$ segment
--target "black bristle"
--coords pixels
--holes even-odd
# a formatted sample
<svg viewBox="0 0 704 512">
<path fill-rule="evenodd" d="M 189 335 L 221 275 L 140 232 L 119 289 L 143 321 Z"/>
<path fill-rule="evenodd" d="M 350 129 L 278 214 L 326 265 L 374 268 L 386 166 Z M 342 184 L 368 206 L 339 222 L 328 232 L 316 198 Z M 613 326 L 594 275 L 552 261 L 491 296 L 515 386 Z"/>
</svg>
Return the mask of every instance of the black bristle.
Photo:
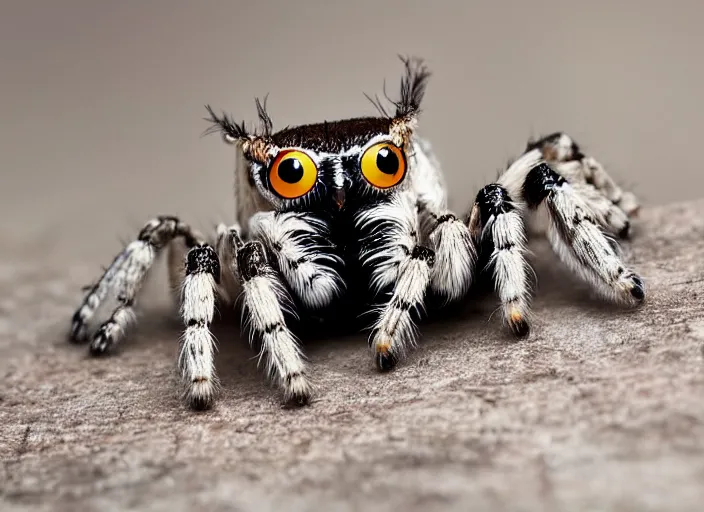
<svg viewBox="0 0 704 512">
<path fill-rule="evenodd" d="M 401 99 L 396 105 L 396 116 L 398 117 L 417 114 L 420 110 L 420 105 L 424 96 L 428 80 L 431 74 L 422 59 L 398 56 L 403 62 L 406 69 L 406 74 L 402 80 L 401 85 Z"/>
<path fill-rule="evenodd" d="M 241 139 L 249 137 L 249 134 L 245 126 L 244 122 L 236 123 L 231 116 L 223 112 L 221 118 L 216 114 L 210 105 L 206 105 L 205 107 L 211 117 L 203 118 L 211 124 L 211 126 L 205 130 L 204 135 L 208 135 L 218 133 L 233 139 Z"/>
<path fill-rule="evenodd" d="M 420 105 L 424 96 L 428 80 L 431 74 L 422 59 L 418 58 L 399 56 L 405 67 L 405 74 L 401 81 L 400 100 L 396 101 L 390 98 L 386 91 L 386 82 L 384 82 L 383 90 L 383 94 L 387 101 L 395 107 L 395 117 L 405 117 L 411 115 L 417 115 L 420 111 Z M 382 103 L 378 95 L 373 98 L 369 95 L 365 93 L 365 97 L 369 100 L 383 117 L 391 118 L 388 111 Z"/>
<path fill-rule="evenodd" d="M 255 100 L 258 116 L 261 124 L 262 130 L 262 136 L 268 137 L 272 134 L 273 124 L 271 118 L 268 113 L 266 108 L 267 104 L 268 94 L 264 97 L 263 104 L 257 97 Z"/>
</svg>

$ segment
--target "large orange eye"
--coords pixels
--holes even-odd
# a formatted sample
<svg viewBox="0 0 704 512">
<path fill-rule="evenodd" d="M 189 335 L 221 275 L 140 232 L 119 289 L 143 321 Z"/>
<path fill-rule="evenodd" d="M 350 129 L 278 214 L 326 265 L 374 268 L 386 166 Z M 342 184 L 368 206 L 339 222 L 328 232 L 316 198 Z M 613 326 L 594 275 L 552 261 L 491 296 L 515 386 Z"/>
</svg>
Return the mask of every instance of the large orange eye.
<svg viewBox="0 0 704 512">
<path fill-rule="evenodd" d="M 361 170 L 364 177 L 372 186 L 384 189 L 392 187 L 400 183 L 404 177 L 406 172 L 406 160 L 404 152 L 396 146 L 387 142 L 376 144 L 367 149 L 362 156 L 361 161 Z"/>
<path fill-rule="evenodd" d="M 269 173 L 269 180 L 274 191 L 283 198 L 294 199 L 302 196 L 309 192 L 313 187 L 317 180 L 318 171 L 315 162 L 306 153 L 296 150 L 284 150 L 278 154 L 271 167 Z"/>
</svg>

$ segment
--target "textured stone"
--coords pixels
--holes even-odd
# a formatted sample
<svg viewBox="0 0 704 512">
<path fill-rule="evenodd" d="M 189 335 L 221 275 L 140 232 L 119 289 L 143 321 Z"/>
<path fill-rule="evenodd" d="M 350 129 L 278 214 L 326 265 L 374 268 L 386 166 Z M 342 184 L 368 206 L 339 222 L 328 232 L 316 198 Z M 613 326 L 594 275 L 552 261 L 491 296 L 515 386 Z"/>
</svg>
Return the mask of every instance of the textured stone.
<svg viewBox="0 0 704 512">
<path fill-rule="evenodd" d="M 0 441 L 2 510 L 195 510 L 470 510 L 700 510 L 704 492 L 704 201 L 646 209 L 636 227 L 634 242 L 625 245 L 626 256 L 647 280 L 649 299 L 640 311 L 624 311 L 591 298 L 587 289 L 572 278 L 540 242 L 534 244 L 539 282 L 534 329 L 529 340 L 514 342 L 501 328 L 497 314 L 488 322 L 494 302 L 469 303 L 450 317 L 425 323 L 420 347 L 391 374 L 378 374 L 370 363 L 364 334 L 311 343 L 307 346 L 318 387 L 315 402 L 303 410 L 283 410 L 278 393 L 265 382 L 250 351 L 232 326 L 216 328 L 220 346 L 217 362 L 224 389 L 213 411 L 192 413 L 179 402 L 174 372 L 180 324 L 155 300 L 135 333 L 113 358 L 90 359 L 86 348 L 65 342 L 69 318 L 79 299 L 79 287 L 94 278 L 95 261 L 61 262 L 40 250 L 34 258 L 19 251 L 0 262 Z"/>
</svg>

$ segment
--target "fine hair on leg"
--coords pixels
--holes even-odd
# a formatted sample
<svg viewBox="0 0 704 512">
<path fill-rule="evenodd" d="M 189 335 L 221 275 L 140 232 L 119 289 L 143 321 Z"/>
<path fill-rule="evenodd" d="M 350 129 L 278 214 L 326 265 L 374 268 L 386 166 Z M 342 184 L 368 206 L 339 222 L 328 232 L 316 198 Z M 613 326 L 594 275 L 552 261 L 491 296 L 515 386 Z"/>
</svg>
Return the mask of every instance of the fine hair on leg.
<svg viewBox="0 0 704 512">
<path fill-rule="evenodd" d="M 242 326 L 249 338 L 250 344 L 261 343 L 260 361 L 265 358 L 267 373 L 283 391 L 285 402 L 289 405 L 306 405 L 310 399 L 313 390 L 307 370 L 307 365 L 298 340 L 287 325 L 286 316 L 297 317 L 291 298 L 278 273 L 269 263 L 264 245 L 256 240 L 244 242 L 237 231 L 231 230 L 229 234 L 229 243 L 233 246 L 236 257 L 230 270 L 236 274 L 241 286 Z"/>
<path fill-rule="evenodd" d="M 375 311 L 378 315 L 369 339 L 377 367 L 384 371 L 392 369 L 400 358 L 406 355 L 408 349 L 415 345 L 418 335 L 414 319 L 424 310 L 425 294 L 430 283 L 435 257 L 432 250 L 418 244 L 418 222 L 413 195 L 408 193 L 398 193 L 385 200 L 359 212 L 356 217 L 356 226 L 363 241 L 363 250 L 359 257 L 362 265 L 371 269 L 370 288 L 377 293 L 389 288 L 391 293 L 380 293 L 386 299 Z"/>
<path fill-rule="evenodd" d="M 478 193 L 469 218 L 470 229 L 487 262 L 486 269 L 481 269 L 491 273 L 495 289 L 501 303 L 504 321 L 515 336 L 520 338 L 527 337 L 530 331 L 530 304 L 532 291 L 530 279 L 534 274 L 526 258 L 527 251 L 525 227 L 523 221 L 523 206 L 514 202 L 505 188 L 498 184 L 491 184 L 486 186 Z"/>
<path fill-rule="evenodd" d="M 181 314 L 185 329 L 180 342 L 180 353 L 178 361 L 186 401 L 195 409 L 206 409 L 212 406 L 218 387 L 218 381 L 214 364 L 215 341 L 210 330 L 216 306 L 217 287 L 220 282 L 221 271 L 219 259 L 215 251 L 210 245 L 203 244 L 191 248 L 186 259 L 186 274 L 182 287 Z"/>
<path fill-rule="evenodd" d="M 87 341 L 89 334 L 89 325 L 95 321 L 94 317 L 103 303 L 116 304 L 108 318 L 102 322 L 93 335 L 90 344 L 90 350 L 93 355 L 102 355 L 126 336 L 129 325 L 134 323 L 134 303 L 157 256 L 163 248 L 176 238 L 182 238 L 189 247 L 197 244 L 200 236 L 177 218 L 172 216 L 160 216 L 148 222 L 141 230 L 136 240 L 130 243 L 114 259 L 102 276 L 86 295 L 81 305 L 73 315 L 70 337 L 75 342 Z"/>
<path fill-rule="evenodd" d="M 540 163 L 531 169 L 526 177 L 523 189 L 523 195 L 528 206 L 534 210 L 541 206 L 545 208 L 549 219 L 548 238 L 554 250 L 563 263 L 587 283 L 603 297 L 618 303 L 633 306 L 639 305 L 645 298 L 645 288 L 642 279 L 624 264 L 617 252 L 617 244 L 602 231 L 588 205 L 568 182 L 546 163 Z"/>
</svg>

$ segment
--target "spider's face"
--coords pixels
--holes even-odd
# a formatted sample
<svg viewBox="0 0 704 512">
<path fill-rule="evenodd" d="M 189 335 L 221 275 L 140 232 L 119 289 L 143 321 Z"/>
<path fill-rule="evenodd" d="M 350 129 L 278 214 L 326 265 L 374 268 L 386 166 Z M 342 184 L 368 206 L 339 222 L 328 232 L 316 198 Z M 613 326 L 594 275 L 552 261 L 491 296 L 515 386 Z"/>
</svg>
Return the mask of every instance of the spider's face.
<svg viewBox="0 0 704 512">
<path fill-rule="evenodd" d="M 391 116 L 377 98 L 375 104 L 381 115 L 377 117 L 365 117 L 293 127 L 274 132 L 265 103 L 256 102 L 261 128 L 258 132 L 250 132 L 243 123 L 236 123 L 227 115 L 218 116 L 207 106 L 212 124 L 209 131 L 221 133 L 225 141 L 238 146 L 247 165 L 249 183 L 277 211 L 323 210 L 337 212 L 343 209 L 352 210 L 361 205 L 392 193 L 408 183 L 409 163 L 408 152 L 412 145 L 412 137 L 429 73 L 422 61 L 415 59 L 403 59 L 407 71 L 401 82 L 401 99 L 392 102 L 396 110 Z"/>
<path fill-rule="evenodd" d="M 359 118 L 289 128 L 271 135 L 270 141 L 256 151 L 246 155 L 249 165 L 250 178 L 261 195 L 276 209 L 281 211 L 319 209 L 333 212 L 376 199 L 391 192 L 404 184 L 408 171 L 408 161 L 406 152 L 409 142 L 400 130 L 400 123 L 394 119 L 381 118 Z"/>
</svg>

